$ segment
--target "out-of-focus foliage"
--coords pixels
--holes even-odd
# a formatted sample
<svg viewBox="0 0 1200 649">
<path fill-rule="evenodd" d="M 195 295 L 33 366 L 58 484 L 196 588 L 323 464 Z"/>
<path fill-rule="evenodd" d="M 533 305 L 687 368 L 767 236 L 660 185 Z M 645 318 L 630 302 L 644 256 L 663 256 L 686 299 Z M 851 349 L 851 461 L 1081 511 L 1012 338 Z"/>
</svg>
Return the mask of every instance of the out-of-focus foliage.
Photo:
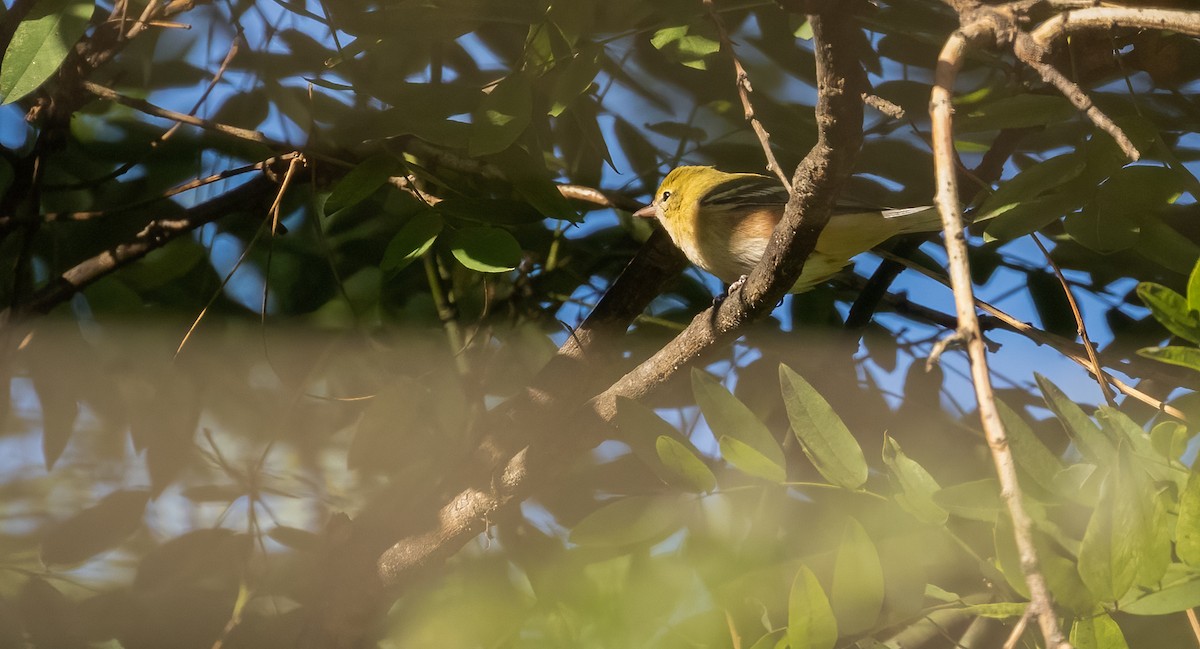
<svg viewBox="0 0 1200 649">
<path fill-rule="evenodd" d="M 208 3 L 143 24 L 144 3 L 38 1 L 11 12 L 0 78 L 0 367 L 0 647 L 293 647 L 317 615 L 344 526 L 386 510 L 405 534 L 428 530 L 481 441 L 483 416 L 527 386 L 649 235 L 647 223 L 562 193 L 564 183 L 600 189 L 637 205 L 670 167 L 684 162 L 761 172 L 764 158 L 737 97 L 732 63 L 701 0 L 290 0 Z M 1023 613 L 1027 594 L 1008 521 L 957 357 L 928 373 L 921 367 L 952 310 L 948 290 L 931 281 L 901 277 L 907 297 L 884 301 L 869 327 L 839 332 L 860 285 L 852 275 L 786 301 L 771 318 L 644 402 L 623 401 L 607 438 L 521 507 L 504 510 L 441 571 L 405 584 L 392 609 L 363 632 L 387 647 L 830 647 L 999 646 Z M 1200 481 L 1193 470 L 1200 307 L 1196 94 L 1200 45 L 1180 34 L 1116 30 L 1076 37 L 1052 56 L 1130 136 L 1145 156 L 1133 165 L 1062 98 L 1012 59 L 980 51 L 967 63 L 957 88 L 956 143 L 965 168 L 975 169 L 1000 136 L 1018 142 L 999 179 L 972 190 L 972 266 L 981 294 L 1051 336 L 1076 337 L 1077 324 L 1054 272 L 1026 235 L 1037 232 L 1077 297 L 1104 364 L 1128 383 L 1189 416 L 1185 424 L 1127 396 L 1108 406 L 1086 374 L 1011 332 L 990 331 L 1005 418 L 1047 579 L 1076 647 L 1193 646 L 1184 610 L 1200 605 Z M 872 111 L 847 201 L 883 206 L 927 205 L 934 191 L 925 110 L 938 48 L 958 23 L 941 2 L 882 0 L 862 5 L 863 59 L 877 95 L 905 109 L 903 120 Z M 812 28 L 772 2 L 715 3 L 753 84 L 752 101 L 783 167 L 792 170 L 815 141 Z M 22 310 L 52 294 L 62 273 L 132 242 L 152 220 L 181 219 L 266 172 L 269 190 L 95 282 L 36 319 Z M 659 297 L 610 353 L 613 378 L 665 343 L 720 287 L 691 270 Z M 174 124 L 141 112 L 139 100 L 263 136 Z M 937 268 L 941 253 L 932 241 L 911 254 L 917 264 Z M 95 98 L 83 78 L 127 97 L 125 103 Z M 245 167 L 282 155 L 265 171 Z"/>
</svg>

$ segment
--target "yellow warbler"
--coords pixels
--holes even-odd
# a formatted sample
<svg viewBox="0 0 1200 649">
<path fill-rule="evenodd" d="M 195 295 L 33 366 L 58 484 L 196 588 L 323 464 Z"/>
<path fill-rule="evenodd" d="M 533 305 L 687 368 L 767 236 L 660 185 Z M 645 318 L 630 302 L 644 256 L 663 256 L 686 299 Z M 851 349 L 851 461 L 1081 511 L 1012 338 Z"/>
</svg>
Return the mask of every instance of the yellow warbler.
<svg viewBox="0 0 1200 649">
<path fill-rule="evenodd" d="M 787 191 L 777 179 L 757 174 L 723 172 L 708 166 L 681 166 L 672 170 L 662 182 L 651 204 L 633 213 L 637 217 L 656 218 L 691 262 L 729 284 L 748 274 L 761 259 L 773 230 L 782 217 L 788 197 Z M 847 265 L 851 258 L 899 234 L 939 230 L 941 226 L 936 209 L 925 207 L 834 214 L 820 235 L 813 252 L 806 262 L 802 274 L 789 292 L 804 292 L 834 275 Z"/>
</svg>

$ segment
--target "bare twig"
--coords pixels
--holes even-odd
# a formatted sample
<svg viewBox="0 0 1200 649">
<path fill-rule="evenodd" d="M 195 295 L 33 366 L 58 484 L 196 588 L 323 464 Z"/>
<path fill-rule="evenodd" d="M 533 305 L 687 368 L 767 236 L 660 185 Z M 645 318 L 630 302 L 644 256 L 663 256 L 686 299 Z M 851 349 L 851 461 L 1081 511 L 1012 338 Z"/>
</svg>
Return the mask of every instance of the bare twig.
<svg viewBox="0 0 1200 649">
<path fill-rule="evenodd" d="M 862 98 L 863 102 L 867 105 L 895 120 L 900 120 L 904 119 L 905 115 L 903 108 L 877 95 L 869 93 L 863 93 Z"/>
<path fill-rule="evenodd" d="M 1096 378 L 1106 402 L 1111 406 L 1115 406 L 1115 397 L 1103 370 L 1094 345 L 1090 338 L 1079 306 L 1064 275 L 1036 233 L 1030 233 L 1031 237 L 1044 256 L 1061 285 L 1076 322 L 1078 334 L 1082 342 L 1092 366 L 1092 373 Z"/>
<path fill-rule="evenodd" d="M 116 102 L 128 106 L 146 114 L 220 133 L 277 148 L 290 149 L 295 148 L 287 143 L 272 139 L 258 131 L 223 124 L 162 108 L 141 99 L 125 96 L 115 91 L 90 81 L 84 80 L 80 83 L 84 90 L 100 98 Z"/>
<path fill-rule="evenodd" d="M 1013 523 L 1016 542 L 1026 583 L 1030 592 L 1030 606 L 1037 618 L 1048 649 L 1068 648 L 1053 607 L 1053 599 L 1041 570 L 1032 536 L 1032 522 L 1024 507 L 1014 459 L 996 406 L 987 364 L 986 351 L 976 314 L 954 164 L 955 156 L 952 125 L 952 104 L 954 83 L 971 40 L 992 35 L 989 25 L 975 23 L 964 26 L 947 40 L 939 56 L 930 101 L 937 192 L 934 198 L 942 220 L 959 325 L 958 333 L 966 342 L 981 421 L 997 471 L 1002 495 Z"/>
<path fill-rule="evenodd" d="M 1020 334 L 1040 345 L 1047 345 L 1090 372 L 1094 372 L 1094 366 L 1078 344 L 1032 326 L 1018 319 L 987 302 L 976 298 L 975 305 L 996 319 L 999 324 L 1012 331 Z M 1103 380 L 1118 391 L 1172 417 L 1184 422 L 1190 422 L 1189 417 L 1182 411 L 1147 394 L 1112 375 L 1105 372 Z M 881 251 L 881 256 L 895 261 L 905 267 L 918 272 L 948 287 L 950 283 L 946 278 L 908 260 Z M 924 315 L 918 311 L 916 315 Z"/>
<path fill-rule="evenodd" d="M 792 192 L 792 186 L 776 159 L 770 144 L 770 136 L 755 113 L 749 96 L 753 90 L 747 73 L 736 54 L 733 44 L 722 20 L 715 8 L 713 0 L 703 0 L 706 9 L 717 30 L 722 49 L 728 52 L 733 64 L 736 77 L 735 86 L 744 111 L 744 118 L 750 122 L 763 150 L 767 163 L 767 169 L 774 173 L 788 191 Z"/>
<path fill-rule="evenodd" d="M 1186 612 L 1188 620 L 1198 644 L 1200 646 L 1200 619 L 1198 619 L 1194 608 L 1189 608 Z"/>
<path fill-rule="evenodd" d="M 101 277 L 144 256 L 150 252 L 203 225 L 249 206 L 262 199 L 274 184 L 263 174 L 244 184 L 187 210 L 180 217 L 158 219 L 150 222 L 129 243 L 123 243 L 76 264 L 33 295 L 30 301 L 22 306 L 20 315 L 45 313 Z M 0 324 L 12 321 L 14 314 L 8 309 L 0 313 Z"/>
<path fill-rule="evenodd" d="M 1024 633 L 1030 619 L 1034 613 L 1034 607 L 1029 605 L 1025 610 L 1021 617 L 1019 618 L 1002 647 L 1002 649 L 1015 649 L 1021 637 Z"/>
<path fill-rule="evenodd" d="M 1013 51 L 1017 58 L 1037 72 L 1044 81 L 1052 85 L 1079 110 L 1087 116 L 1095 126 L 1109 134 L 1130 161 L 1141 159 L 1141 153 L 1126 134 L 1104 113 L 1097 107 L 1085 91 L 1051 65 L 1040 60 L 1043 51 L 1029 35 L 1019 31 L 1013 45 Z"/>
</svg>

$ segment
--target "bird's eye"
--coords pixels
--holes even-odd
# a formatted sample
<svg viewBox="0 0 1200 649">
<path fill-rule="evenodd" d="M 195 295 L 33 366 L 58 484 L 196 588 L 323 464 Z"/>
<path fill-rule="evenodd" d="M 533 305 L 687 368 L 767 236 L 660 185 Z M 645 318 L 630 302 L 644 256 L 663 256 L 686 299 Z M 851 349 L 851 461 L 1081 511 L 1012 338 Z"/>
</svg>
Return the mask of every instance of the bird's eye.
<svg viewBox="0 0 1200 649">
<path fill-rule="evenodd" d="M 671 196 L 671 192 L 669 191 L 664 191 L 661 198 L 661 202 L 666 202 L 669 198 Z"/>
</svg>

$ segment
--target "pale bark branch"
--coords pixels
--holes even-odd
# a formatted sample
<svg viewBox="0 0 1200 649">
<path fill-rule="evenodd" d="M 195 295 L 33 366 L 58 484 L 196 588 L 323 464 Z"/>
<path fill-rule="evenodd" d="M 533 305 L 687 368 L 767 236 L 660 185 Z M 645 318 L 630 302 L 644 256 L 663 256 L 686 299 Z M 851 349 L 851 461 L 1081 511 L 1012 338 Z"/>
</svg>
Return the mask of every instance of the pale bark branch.
<svg viewBox="0 0 1200 649">
<path fill-rule="evenodd" d="M 1032 521 L 1025 509 L 1017 476 L 1015 461 L 995 401 L 988 368 L 985 347 L 976 313 L 955 170 L 955 156 L 952 125 L 954 83 L 971 40 L 991 35 L 989 26 L 976 23 L 965 26 L 947 40 L 939 56 L 930 101 L 936 184 L 935 203 L 941 215 L 958 319 L 958 328 L 955 335 L 966 344 L 981 422 L 999 478 L 1001 494 L 1012 520 L 1021 566 L 1030 594 L 1030 606 L 1036 616 L 1047 646 L 1052 649 L 1069 648 L 1060 628 L 1050 591 L 1040 567 L 1032 535 Z"/>
</svg>

